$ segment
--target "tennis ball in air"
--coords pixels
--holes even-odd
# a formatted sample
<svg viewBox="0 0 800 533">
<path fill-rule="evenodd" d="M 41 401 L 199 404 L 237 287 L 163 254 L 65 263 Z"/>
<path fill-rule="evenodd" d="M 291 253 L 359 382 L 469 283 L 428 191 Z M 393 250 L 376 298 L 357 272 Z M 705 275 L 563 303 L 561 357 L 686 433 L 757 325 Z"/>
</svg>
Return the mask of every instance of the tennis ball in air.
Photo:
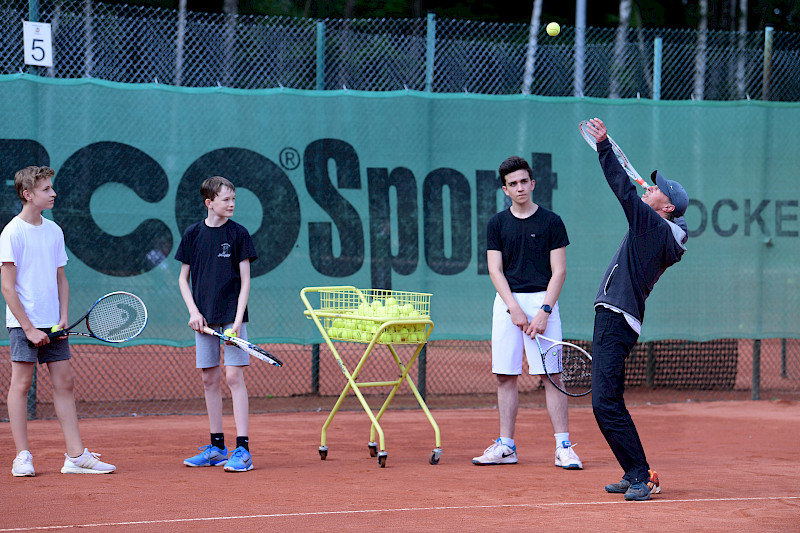
<svg viewBox="0 0 800 533">
<path fill-rule="evenodd" d="M 232 328 L 227 328 L 223 333 L 225 336 L 230 337 L 232 338 L 237 336 L 236 333 Z"/>
<path fill-rule="evenodd" d="M 58 327 L 60 326 L 56 324 L 51 326 L 50 331 L 53 332 L 59 331 L 62 328 Z"/>
<path fill-rule="evenodd" d="M 560 26 L 559 24 L 555 22 L 551 22 L 546 26 L 546 30 L 549 36 L 557 36 L 560 32 Z"/>
</svg>

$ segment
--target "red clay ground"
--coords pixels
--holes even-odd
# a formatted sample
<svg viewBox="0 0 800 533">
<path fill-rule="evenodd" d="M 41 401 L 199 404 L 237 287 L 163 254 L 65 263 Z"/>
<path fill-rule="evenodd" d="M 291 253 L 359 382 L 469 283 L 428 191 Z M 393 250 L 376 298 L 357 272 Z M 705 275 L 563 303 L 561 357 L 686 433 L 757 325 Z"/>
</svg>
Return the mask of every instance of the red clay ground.
<svg viewBox="0 0 800 533">
<path fill-rule="evenodd" d="M 522 409 L 516 433 L 521 462 L 516 466 L 478 467 L 470 463 L 496 435 L 496 410 L 433 410 L 441 430 L 444 453 L 438 466 L 427 464 L 434 442 L 432 429 L 420 410 L 389 410 L 383 419 L 388 455 L 387 467 L 382 470 L 368 453 L 369 422 L 363 411 L 339 412 L 328 433 L 329 459 L 321 462 L 317 449 L 326 412 L 256 415 L 251 417 L 251 443 L 256 469 L 244 474 L 225 473 L 221 468 L 187 469 L 181 461 L 207 440 L 207 420 L 200 416 L 81 419 L 84 442 L 120 469 L 113 475 L 61 475 L 63 443 L 57 420 L 30 422 L 36 478 L 13 478 L 10 474 L 13 445 L 8 424 L 0 424 L 0 448 L 9 452 L 2 457 L 0 531 L 52 530 L 84 526 L 99 531 L 334 531 L 377 528 L 386 531 L 482 531 L 493 530 L 608 531 L 633 529 L 655 531 L 800 532 L 800 447 L 800 403 L 763 401 L 674 404 L 632 408 L 652 467 L 659 472 L 663 491 L 649 502 L 624 502 L 621 496 L 604 493 L 603 484 L 619 480 L 621 472 L 597 429 L 590 408 L 576 408 L 571 411 L 572 438 L 585 465 L 583 472 L 554 468 L 552 432 L 544 409 Z M 233 417 L 226 417 L 227 440 L 233 440 Z"/>
</svg>

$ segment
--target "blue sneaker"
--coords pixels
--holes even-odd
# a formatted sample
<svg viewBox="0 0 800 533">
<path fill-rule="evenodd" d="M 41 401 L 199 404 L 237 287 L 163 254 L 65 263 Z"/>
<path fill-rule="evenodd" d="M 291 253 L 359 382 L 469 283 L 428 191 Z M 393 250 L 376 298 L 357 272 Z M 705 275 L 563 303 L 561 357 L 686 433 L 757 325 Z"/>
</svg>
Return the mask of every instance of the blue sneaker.
<svg viewBox="0 0 800 533">
<path fill-rule="evenodd" d="M 225 462 L 224 470 L 228 472 L 245 472 L 253 469 L 253 463 L 252 465 L 251 455 L 248 450 L 240 446 L 235 449 L 226 463 Z"/>
<path fill-rule="evenodd" d="M 198 448 L 202 452 L 194 456 L 184 460 L 184 465 L 191 467 L 199 467 L 216 466 L 221 465 L 227 461 L 227 447 L 220 449 L 217 447 L 209 444 Z"/>
</svg>

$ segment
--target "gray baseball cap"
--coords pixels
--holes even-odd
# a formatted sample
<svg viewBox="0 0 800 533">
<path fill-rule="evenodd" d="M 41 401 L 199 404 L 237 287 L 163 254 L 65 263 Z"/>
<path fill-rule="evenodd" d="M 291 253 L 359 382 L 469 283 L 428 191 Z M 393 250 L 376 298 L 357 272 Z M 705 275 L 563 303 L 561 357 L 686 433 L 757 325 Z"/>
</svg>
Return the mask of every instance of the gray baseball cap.
<svg viewBox="0 0 800 533">
<path fill-rule="evenodd" d="M 654 170 L 651 175 L 651 178 L 665 195 L 669 197 L 670 201 L 675 206 L 674 213 L 676 217 L 683 216 L 689 204 L 689 198 L 687 193 L 682 185 L 676 181 L 666 179 L 658 170 Z"/>
</svg>

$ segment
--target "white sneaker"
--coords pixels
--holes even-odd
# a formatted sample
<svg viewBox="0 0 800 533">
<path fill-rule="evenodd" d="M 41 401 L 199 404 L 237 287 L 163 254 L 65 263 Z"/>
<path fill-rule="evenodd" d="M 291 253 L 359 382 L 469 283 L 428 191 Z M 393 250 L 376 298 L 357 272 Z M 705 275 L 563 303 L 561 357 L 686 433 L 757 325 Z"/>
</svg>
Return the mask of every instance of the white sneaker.
<svg viewBox="0 0 800 533">
<path fill-rule="evenodd" d="M 486 448 L 482 456 L 473 458 L 472 463 L 478 465 L 492 465 L 515 464 L 517 463 L 517 455 L 515 446 L 510 447 L 501 443 L 500 439 L 497 439 L 495 443 Z"/>
<path fill-rule="evenodd" d="M 116 466 L 102 462 L 98 458 L 101 454 L 87 451 L 89 449 L 85 449 L 82 455 L 76 458 L 72 458 L 65 454 L 65 460 L 64 465 L 61 470 L 61 473 L 68 474 L 78 473 L 95 474 L 103 474 L 115 472 Z"/>
<path fill-rule="evenodd" d="M 13 461 L 12 471 L 12 475 L 16 477 L 31 477 L 35 476 L 31 453 L 27 450 L 22 450 Z"/>
<path fill-rule="evenodd" d="M 573 448 L 577 444 L 573 444 L 569 441 L 562 441 L 562 444 L 555 449 L 555 466 L 564 468 L 565 469 L 582 469 L 582 463 L 578 456 L 574 451 Z"/>
</svg>

